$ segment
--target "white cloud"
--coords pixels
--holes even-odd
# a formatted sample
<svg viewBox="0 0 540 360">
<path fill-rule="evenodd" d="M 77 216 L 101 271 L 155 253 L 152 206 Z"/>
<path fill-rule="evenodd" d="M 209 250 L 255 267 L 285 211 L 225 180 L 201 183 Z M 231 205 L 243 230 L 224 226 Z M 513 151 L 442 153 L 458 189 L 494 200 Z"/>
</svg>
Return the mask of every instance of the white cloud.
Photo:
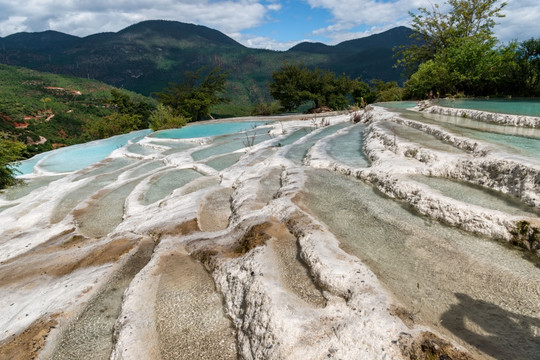
<svg viewBox="0 0 540 360">
<path fill-rule="evenodd" d="M 282 42 L 276 40 L 270 37 L 264 36 L 254 36 L 238 33 L 229 34 L 232 38 L 248 47 L 253 48 L 271 50 L 278 50 L 282 51 L 287 50 L 301 42 L 306 41 L 310 41 L 305 39 L 288 41 Z"/>
<path fill-rule="evenodd" d="M 498 19 L 498 25 L 494 28 L 495 33 L 501 41 L 506 42 L 513 40 L 523 41 L 531 38 L 532 37 L 540 38 L 540 27 L 538 24 L 540 17 L 540 3 L 536 0 L 507 0 L 508 5 L 504 8 L 503 12 L 506 16 L 502 19 Z"/>
<path fill-rule="evenodd" d="M 329 10 L 333 17 L 331 25 L 315 30 L 312 34 L 329 38 L 333 44 L 346 40 L 373 34 L 400 25 L 410 25 L 409 10 L 414 12 L 420 7 L 431 8 L 433 4 L 439 4 L 443 9 L 445 1 L 441 0 L 395 0 L 391 1 L 373 0 L 304 0 L 313 8 L 321 8 Z M 540 36 L 540 27 L 537 22 L 540 17 L 540 3 L 536 0 L 507 0 L 508 5 L 504 9 L 505 18 L 497 19 L 500 24 L 494 28 L 496 35 L 504 42 L 515 39 L 522 40 Z M 360 32 L 353 32 L 354 27 L 360 27 L 370 29 Z"/>
<path fill-rule="evenodd" d="M 27 31 L 28 29 L 26 25 L 27 18 L 22 16 L 10 16 L 8 19 L 0 23 L 0 34 L 4 33 L 8 34 Z"/>
<path fill-rule="evenodd" d="M 94 33 L 108 31 L 118 31 L 138 21 L 155 19 L 172 20 L 205 25 L 219 30 L 226 33 L 232 33 L 255 27 L 261 24 L 269 11 L 276 11 L 280 9 L 280 4 L 274 2 L 264 6 L 260 0 L 218 0 L 214 1 L 206 0 L 195 1 L 189 0 L 95 0 L 91 1 L 79 0 L 67 0 L 60 2 L 56 0 L 28 0 L 21 6 L 13 0 L 0 0 L 0 36 L 5 36 L 21 29 L 29 31 L 42 31 L 51 29 L 75 35 L 84 36 Z"/>
</svg>

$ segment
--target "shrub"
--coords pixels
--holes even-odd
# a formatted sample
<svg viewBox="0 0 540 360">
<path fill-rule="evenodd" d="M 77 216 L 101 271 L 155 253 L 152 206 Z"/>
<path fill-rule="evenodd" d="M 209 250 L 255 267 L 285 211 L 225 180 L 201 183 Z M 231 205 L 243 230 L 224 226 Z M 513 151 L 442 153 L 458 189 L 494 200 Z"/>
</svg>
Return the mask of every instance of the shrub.
<svg viewBox="0 0 540 360">
<path fill-rule="evenodd" d="M 171 107 L 161 104 L 159 104 L 157 108 L 152 113 L 149 118 L 150 122 L 149 125 L 151 129 L 155 131 L 163 129 L 180 128 L 186 125 L 188 121 L 184 117 L 180 115 L 176 115 Z"/>
</svg>

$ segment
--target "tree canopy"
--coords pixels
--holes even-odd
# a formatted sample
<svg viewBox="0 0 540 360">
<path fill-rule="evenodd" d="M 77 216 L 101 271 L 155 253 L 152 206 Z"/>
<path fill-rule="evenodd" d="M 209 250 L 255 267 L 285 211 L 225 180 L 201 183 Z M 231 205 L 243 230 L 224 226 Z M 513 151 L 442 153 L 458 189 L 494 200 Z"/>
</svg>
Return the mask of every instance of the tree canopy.
<svg viewBox="0 0 540 360">
<path fill-rule="evenodd" d="M 411 14 L 413 26 L 417 43 L 399 52 L 401 56 L 398 63 L 413 71 L 405 84 L 406 96 L 417 98 L 427 97 L 430 92 L 443 96 L 460 93 L 471 96 L 499 95 L 536 96 L 540 95 L 540 39 L 531 39 L 520 44 L 514 42 L 501 46 L 492 32 L 497 18 L 505 17 L 501 12 L 507 3 L 494 0 L 448 0 L 447 6 L 441 7 L 434 5 L 431 10 L 420 8 L 418 14 Z M 442 8 L 449 10 L 443 13 Z"/>
<path fill-rule="evenodd" d="M 170 107 L 174 111 L 176 116 L 182 116 L 192 121 L 199 121 L 211 117 L 210 112 L 211 106 L 228 102 L 228 99 L 222 96 L 225 90 L 225 86 L 228 73 L 223 71 L 218 67 L 211 70 L 205 75 L 208 70 L 207 66 L 193 72 L 189 71 L 184 74 L 184 81 L 179 83 L 171 83 L 161 92 L 155 94 L 160 102 L 165 105 Z"/>
<path fill-rule="evenodd" d="M 494 45 L 496 40 L 493 34 L 493 28 L 496 24 L 495 19 L 505 17 L 501 12 L 507 4 L 496 0 L 448 0 L 444 8 L 450 7 L 445 13 L 438 4 L 434 4 L 431 9 L 423 8 L 418 8 L 418 14 L 409 13 L 412 19 L 413 37 L 416 41 L 413 45 L 402 49 L 398 52 L 399 59 L 398 64 L 404 66 L 407 72 L 412 73 L 423 62 L 434 59 L 436 54 L 451 47 L 455 47 L 457 42 L 462 39 L 474 39 L 477 43 Z"/>
<path fill-rule="evenodd" d="M 273 82 L 270 83 L 270 92 L 273 97 L 278 100 L 285 111 L 291 111 L 296 109 L 307 102 L 311 102 L 315 108 L 327 107 L 331 109 L 338 110 L 343 109 L 349 105 L 352 99 L 356 97 L 355 102 L 359 102 L 360 97 L 369 97 L 371 91 L 368 85 L 358 80 L 352 80 L 348 77 L 344 75 L 336 76 L 333 72 L 317 68 L 310 69 L 303 65 L 285 63 L 282 68 L 272 74 Z"/>
</svg>

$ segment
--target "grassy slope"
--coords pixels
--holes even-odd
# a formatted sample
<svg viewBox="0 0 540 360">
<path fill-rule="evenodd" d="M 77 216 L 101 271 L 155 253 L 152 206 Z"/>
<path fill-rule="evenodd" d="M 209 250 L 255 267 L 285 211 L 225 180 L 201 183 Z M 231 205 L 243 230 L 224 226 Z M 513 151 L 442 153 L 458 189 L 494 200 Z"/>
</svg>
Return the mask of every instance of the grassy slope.
<svg viewBox="0 0 540 360">
<path fill-rule="evenodd" d="M 41 135 L 48 140 L 45 144 L 28 146 L 29 155 L 57 147 L 91 140 L 83 132 L 83 124 L 111 114 L 114 110 L 107 107 L 104 101 L 110 98 L 110 91 L 113 87 L 98 81 L 40 72 L 12 66 L 0 65 L 0 132 L 8 133 L 11 137 L 28 144 L 33 141 L 39 141 Z M 131 97 L 142 99 L 141 95 L 130 93 Z M 15 128 L 24 124 L 28 124 L 27 128 Z"/>
</svg>

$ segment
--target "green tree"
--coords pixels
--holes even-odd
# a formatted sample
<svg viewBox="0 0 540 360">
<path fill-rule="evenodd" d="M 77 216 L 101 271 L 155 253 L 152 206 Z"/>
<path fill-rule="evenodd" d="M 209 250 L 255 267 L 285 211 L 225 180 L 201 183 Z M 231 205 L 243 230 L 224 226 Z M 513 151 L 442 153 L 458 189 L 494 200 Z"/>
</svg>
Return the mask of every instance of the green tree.
<svg viewBox="0 0 540 360">
<path fill-rule="evenodd" d="M 135 101 L 126 93 L 116 89 L 113 89 L 110 91 L 111 99 L 107 101 L 117 110 L 119 114 L 124 115 L 139 117 L 141 121 L 141 128 L 148 128 L 148 120 L 150 115 L 155 107 L 148 102 L 142 101 Z"/>
<path fill-rule="evenodd" d="M 484 42 L 474 38 L 463 38 L 458 40 L 451 46 L 435 55 L 434 59 L 422 63 L 417 72 L 412 75 L 405 85 L 406 92 L 410 96 L 416 98 L 426 98 L 431 91 L 444 96 L 458 93 L 481 96 L 486 95 L 509 95 L 521 93 L 524 82 L 521 75 L 517 58 L 517 47 L 515 43 L 497 48 L 492 47 L 490 43 Z"/>
<path fill-rule="evenodd" d="M 518 55 L 518 60 L 520 68 L 520 74 L 522 75 L 522 79 L 527 89 L 527 94 L 535 96 L 540 96 L 540 38 L 532 38 L 521 43 L 517 51 Z"/>
<path fill-rule="evenodd" d="M 21 159 L 21 155 L 26 147 L 23 143 L 16 141 L 8 140 L 4 138 L 6 135 L 0 132 L 0 190 L 18 183 L 18 181 L 16 178 L 17 170 L 14 168 L 13 163 Z"/>
<path fill-rule="evenodd" d="M 141 115 L 136 114 L 132 115 L 128 114 L 122 114 L 117 112 L 105 117 L 97 119 L 84 125 L 84 132 L 92 139 L 101 139 L 142 129 L 144 124 Z"/>
<path fill-rule="evenodd" d="M 377 101 L 377 93 L 371 89 L 370 85 L 358 79 L 354 83 L 352 93 L 354 104 L 361 104 L 363 99 L 368 105 Z"/>
<path fill-rule="evenodd" d="M 159 104 L 158 106 L 150 116 L 150 128 L 155 131 L 163 129 L 180 128 L 186 125 L 187 121 L 183 116 L 175 114 L 172 108 L 163 104 Z"/>
<path fill-rule="evenodd" d="M 211 117 L 210 110 L 212 106 L 230 101 L 221 95 L 225 90 L 225 86 L 228 73 L 223 71 L 218 67 L 211 70 L 208 74 L 204 75 L 208 67 L 204 67 L 194 72 L 186 72 L 184 76 L 184 81 L 179 83 L 171 83 L 161 92 L 155 94 L 161 103 L 172 108 L 177 116 L 182 116 L 187 118 L 191 121 L 199 121 Z"/>
<path fill-rule="evenodd" d="M 311 95 L 307 90 L 310 79 L 310 70 L 303 66 L 299 66 L 295 64 L 285 64 L 282 68 L 272 74 L 273 82 L 269 83 L 270 93 L 275 99 L 279 101 L 282 107 L 286 111 L 293 111 L 305 102 L 310 99 Z"/>
<path fill-rule="evenodd" d="M 467 38 L 475 38 L 478 43 L 492 43 L 496 40 L 493 34 L 493 28 L 496 23 L 495 19 L 504 17 L 501 11 L 508 4 L 494 0 L 448 0 L 447 3 L 450 9 L 448 12 L 443 12 L 438 4 L 433 5 L 431 10 L 424 8 L 418 8 L 418 14 L 409 13 L 412 18 L 413 37 L 416 41 L 411 46 L 403 48 L 396 54 L 399 58 L 398 64 L 403 66 L 410 75 L 423 62 L 434 59 L 436 54 L 455 45 L 457 40 Z"/>
<path fill-rule="evenodd" d="M 294 110 L 303 104 L 310 101 L 313 102 L 315 108 L 326 107 L 337 110 L 345 108 L 350 102 L 349 98 L 355 86 L 355 81 L 344 75 L 336 76 L 333 72 L 316 68 L 312 70 L 303 65 L 291 64 L 285 64 L 282 68 L 272 74 L 273 82 L 269 84 L 271 95 L 277 100 L 279 100 L 284 110 L 289 111 Z"/>
</svg>

